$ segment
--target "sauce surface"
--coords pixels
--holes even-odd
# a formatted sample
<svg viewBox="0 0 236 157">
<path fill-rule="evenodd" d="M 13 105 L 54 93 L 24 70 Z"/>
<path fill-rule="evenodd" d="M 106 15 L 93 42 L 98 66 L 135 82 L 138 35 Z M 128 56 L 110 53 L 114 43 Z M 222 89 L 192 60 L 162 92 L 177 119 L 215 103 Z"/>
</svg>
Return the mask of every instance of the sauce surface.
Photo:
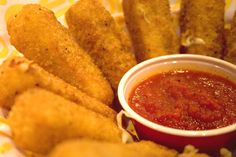
<svg viewBox="0 0 236 157">
<path fill-rule="evenodd" d="M 208 73 L 183 70 L 185 71 L 172 71 L 155 75 L 143 81 L 132 91 L 128 101 L 129 105 L 135 112 L 149 120 L 168 127 L 187 130 L 205 130 L 219 128 L 232 124 L 236 122 L 236 84 L 222 77 Z"/>
</svg>

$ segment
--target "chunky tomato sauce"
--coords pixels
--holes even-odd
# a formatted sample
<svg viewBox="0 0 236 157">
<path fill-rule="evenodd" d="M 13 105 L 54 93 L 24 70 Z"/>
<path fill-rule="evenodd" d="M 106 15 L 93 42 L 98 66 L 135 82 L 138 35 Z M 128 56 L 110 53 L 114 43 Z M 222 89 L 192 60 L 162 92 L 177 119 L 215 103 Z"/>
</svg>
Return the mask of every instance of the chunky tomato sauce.
<svg viewBox="0 0 236 157">
<path fill-rule="evenodd" d="M 191 71 L 174 71 L 155 75 L 140 83 L 132 92 L 128 100 L 131 108 L 137 113 L 153 122 L 174 128 L 188 130 L 203 130 L 219 128 L 232 124 L 236 122 L 236 84 L 222 77 L 203 72 Z"/>
</svg>

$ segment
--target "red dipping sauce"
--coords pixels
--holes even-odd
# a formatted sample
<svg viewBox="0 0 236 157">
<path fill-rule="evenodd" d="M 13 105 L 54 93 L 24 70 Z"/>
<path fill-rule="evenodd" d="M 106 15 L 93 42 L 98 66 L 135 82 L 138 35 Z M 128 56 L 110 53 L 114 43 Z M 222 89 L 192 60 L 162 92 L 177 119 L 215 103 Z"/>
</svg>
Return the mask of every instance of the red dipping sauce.
<svg viewBox="0 0 236 157">
<path fill-rule="evenodd" d="M 172 71 L 155 75 L 143 81 L 132 91 L 128 101 L 131 108 L 136 112 L 145 118 L 151 121 L 168 127 L 187 130 L 206 130 L 219 128 L 236 123 L 236 84 L 222 77 L 208 73 L 195 71 L 182 70 L 180 71 Z"/>
</svg>

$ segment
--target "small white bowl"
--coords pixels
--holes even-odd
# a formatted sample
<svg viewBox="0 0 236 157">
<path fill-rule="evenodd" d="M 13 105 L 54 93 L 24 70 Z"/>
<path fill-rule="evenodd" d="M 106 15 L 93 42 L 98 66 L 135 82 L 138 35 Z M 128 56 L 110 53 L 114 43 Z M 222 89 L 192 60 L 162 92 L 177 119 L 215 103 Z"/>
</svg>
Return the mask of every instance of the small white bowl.
<svg viewBox="0 0 236 157">
<path fill-rule="evenodd" d="M 144 118 L 135 112 L 128 104 L 128 99 L 132 90 L 142 81 L 146 79 L 155 74 L 169 71 L 174 70 L 184 69 L 189 70 L 196 70 L 210 73 L 219 75 L 230 80 L 236 84 L 236 66 L 232 64 L 222 60 L 210 57 L 200 55 L 180 54 L 176 55 L 171 55 L 154 58 L 143 62 L 135 66 L 126 73 L 121 80 L 118 89 L 118 97 L 121 105 L 125 111 L 129 114 L 133 121 L 137 132 L 139 136 L 143 139 L 153 140 L 153 141 L 178 149 L 182 149 L 186 144 L 191 144 L 203 151 L 212 151 L 224 146 L 231 144 L 236 141 L 236 124 L 216 129 L 200 131 L 195 131 L 175 129 L 154 123 Z"/>
</svg>

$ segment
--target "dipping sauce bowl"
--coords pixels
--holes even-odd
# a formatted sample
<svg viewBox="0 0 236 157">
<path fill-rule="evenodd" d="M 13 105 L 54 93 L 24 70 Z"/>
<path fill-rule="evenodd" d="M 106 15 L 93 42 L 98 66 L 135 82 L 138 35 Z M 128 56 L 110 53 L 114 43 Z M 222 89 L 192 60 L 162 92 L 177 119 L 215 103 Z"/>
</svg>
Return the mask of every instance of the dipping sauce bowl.
<svg viewBox="0 0 236 157">
<path fill-rule="evenodd" d="M 120 103 L 123 108 L 131 118 L 133 122 L 138 135 L 142 139 L 151 140 L 156 142 L 179 150 L 183 149 L 186 145 L 190 144 L 194 146 L 202 151 L 208 151 L 206 152 L 214 151 L 220 148 L 236 143 L 236 123 L 223 127 L 214 129 L 204 130 L 185 130 L 168 127 L 151 121 L 143 117 L 139 114 L 134 111 L 129 105 L 128 100 L 133 90 L 143 81 L 157 74 L 181 69 L 188 70 L 204 72 L 220 76 L 229 80 L 234 83 L 236 83 L 236 66 L 232 64 L 222 60 L 210 57 L 198 55 L 182 54 L 175 55 L 171 55 L 154 58 L 140 63 L 128 71 L 123 77 L 120 82 L 118 90 L 118 96 Z"/>
</svg>

